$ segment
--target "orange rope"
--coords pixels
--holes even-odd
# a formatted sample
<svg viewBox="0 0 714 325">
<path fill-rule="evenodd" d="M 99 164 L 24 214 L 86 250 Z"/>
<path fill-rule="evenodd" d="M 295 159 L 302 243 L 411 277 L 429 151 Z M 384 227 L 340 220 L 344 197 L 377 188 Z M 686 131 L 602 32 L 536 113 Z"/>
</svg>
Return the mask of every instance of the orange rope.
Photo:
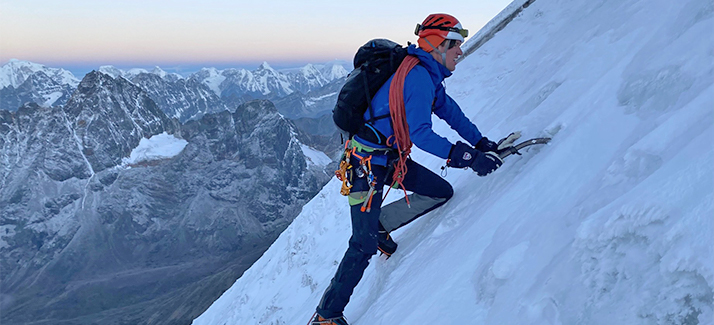
<svg viewBox="0 0 714 325">
<path fill-rule="evenodd" d="M 407 205 L 409 202 L 406 190 L 403 185 L 403 181 L 407 172 L 406 160 L 410 154 L 412 144 L 409 134 L 409 127 L 406 120 L 406 116 L 404 100 L 404 82 L 407 75 L 411 70 L 415 66 L 419 63 L 419 59 L 410 55 L 403 60 L 395 74 L 390 85 L 389 96 L 389 102 L 390 112 L 394 133 L 394 138 L 399 154 L 399 158 L 395 165 L 395 170 L 393 176 L 393 182 L 390 188 L 396 183 L 400 185 L 404 192 Z M 389 191 L 389 189 L 385 194 L 385 198 Z"/>
</svg>

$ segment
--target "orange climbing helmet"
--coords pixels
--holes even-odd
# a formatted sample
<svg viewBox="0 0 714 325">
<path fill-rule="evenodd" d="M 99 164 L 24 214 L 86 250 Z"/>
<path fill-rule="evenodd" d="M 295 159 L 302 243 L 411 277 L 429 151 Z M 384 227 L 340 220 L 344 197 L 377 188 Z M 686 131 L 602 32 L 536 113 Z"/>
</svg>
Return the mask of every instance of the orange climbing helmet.
<svg viewBox="0 0 714 325">
<path fill-rule="evenodd" d="M 417 24 L 415 31 L 415 34 L 419 37 L 418 41 L 419 47 L 430 53 L 434 48 L 438 46 L 445 40 L 454 40 L 463 42 L 468 35 L 468 29 L 463 29 L 459 21 L 454 17 L 448 14 L 439 13 L 429 15 L 421 24 Z"/>
</svg>

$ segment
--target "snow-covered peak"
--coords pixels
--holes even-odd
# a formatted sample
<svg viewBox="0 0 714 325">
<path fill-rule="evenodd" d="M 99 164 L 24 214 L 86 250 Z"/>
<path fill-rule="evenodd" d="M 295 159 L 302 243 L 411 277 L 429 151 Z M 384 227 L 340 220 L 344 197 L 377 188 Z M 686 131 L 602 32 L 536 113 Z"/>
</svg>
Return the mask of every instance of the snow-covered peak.
<svg viewBox="0 0 714 325">
<path fill-rule="evenodd" d="M 213 77 L 221 74 L 222 72 L 223 71 L 212 67 L 207 67 L 209 68 L 203 68 L 197 73 L 200 74 L 205 75 L 208 77 Z"/>
<path fill-rule="evenodd" d="M 258 67 L 257 71 L 258 70 L 272 70 L 274 71 L 270 65 L 265 61 Z"/>
<path fill-rule="evenodd" d="M 136 76 L 140 74 L 147 73 L 149 73 L 149 71 L 145 69 L 141 68 L 134 68 L 127 70 L 123 76 L 124 77 L 130 80 Z"/>
<path fill-rule="evenodd" d="M 161 78 L 167 81 L 173 82 L 183 78 L 182 76 L 176 73 L 171 73 L 167 72 L 158 66 L 155 66 L 151 71 L 143 72 L 140 73 L 148 73 L 159 76 Z"/>
<path fill-rule="evenodd" d="M 75 88 L 79 84 L 80 80 L 75 77 L 72 73 L 66 70 L 58 68 L 49 68 L 44 65 L 27 61 L 12 59 L 0 68 L 0 88 L 2 88 L 10 86 L 14 88 L 18 87 L 21 84 L 29 77 L 33 74 L 40 71 L 59 84 L 65 84 Z"/>
<path fill-rule="evenodd" d="M 112 78 L 123 77 L 129 80 L 131 80 L 135 77 L 140 74 L 146 73 L 150 73 L 159 76 L 159 77 L 168 81 L 175 81 L 179 79 L 183 79 L 183 77 L 178 74 L 174 73 L 169 73 L 165 71 L 158 66 L 155 66 L 150 72 L 146 69 L 138 68 L 133 68 L 126 71 L 122 70 L 110 65 L 104 65 L 99 68 L 98 71 L 108 75 L 112 77 Z"/>
<path fill-rule="evenodd" d="M 167 74 L 169 74 L 158 66 L 155 66 L 151 73 L 159 76 L 162 78 L 166 77 Z"/>
<path fill-rule="evenodd" d="M 104 65 L 99 67 L 98 71 L 107 75 L 111 76 L 112 78 L 116 78 L 124 75 L 126 73 L 125 72 L 113 66 L 109 65 Z"/>
<path fill-rule="evenodd" d="M 350 73 L 341 65 L 333 65 L 328 74 L 327 73 L 327 77 L 329 80 L 333 80 L 345 77 Z"/>
<path fill-rule="evenodd" d="M 300 67 L 300 72 L 304 77 L 309 78 L 318 78 L 324 80 L 326 79 L 318 69 L 312 64 L 308 64 L 301 68 Z"/>
<path fill-rule="evenodd" d="M 307 75 L 312 74 L 319 73 L 318 69 L 315 66 L 315 65 L 309 63 L 307 64 L 301 68 L 300 69 L 303 74 Z"/>
<path fill-rule="evenodd" d="M 43 65 L 27 61 L 13 59 L 1 67 L 3 74 L 0 76 L 4 78 L 0 80 L 0 82 L 8 82 L 1 85 L 4 86 L 10 85 L 15 87 L 22 83 L 29 75 L 35 72 L 40 71 L 47 68 Z"/>
<path fill-rule="evenodd" d="M 203 68 L 197 72 L 193 74 L 190 78 L 195 79 L 199 81 L 209 87 L 216 95 L 220 96 L 221 92 L 220 85 L 226 78 L 223 73 L 235 69 L 230 69 L 223 71 L 210 67 L 212 68 Z"/>
<path fill-rule="evenodd" d="M 326 64 L 321 70 L 323 77 L 330 81 L 331 81 L 345 77 L 350 73 L 345 67 L 343 61 L 333 61 Z"/>
</svg>

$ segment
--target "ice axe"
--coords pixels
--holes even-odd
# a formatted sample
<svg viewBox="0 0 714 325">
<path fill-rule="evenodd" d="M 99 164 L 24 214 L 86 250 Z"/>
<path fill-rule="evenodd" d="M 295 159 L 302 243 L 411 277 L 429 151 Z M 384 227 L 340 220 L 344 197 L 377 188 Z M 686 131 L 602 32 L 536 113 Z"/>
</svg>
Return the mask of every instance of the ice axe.
<svg viewBox="0 0 714 325">
<path fill-rule="evenodd" d="M 521 137 L 521 131 L 513 132 L 506 137 L 502 139 L 497 142 L 498 148 L 496 152 L 502 160 L 503 159 L 513 154 L 521 154 L 519 150 L 532 145 L 539 144 L 546 144 L 552 139 L 545 137 L 535 138 L 524 141 L 516 145 L 513 144 Z"/>
</svg>

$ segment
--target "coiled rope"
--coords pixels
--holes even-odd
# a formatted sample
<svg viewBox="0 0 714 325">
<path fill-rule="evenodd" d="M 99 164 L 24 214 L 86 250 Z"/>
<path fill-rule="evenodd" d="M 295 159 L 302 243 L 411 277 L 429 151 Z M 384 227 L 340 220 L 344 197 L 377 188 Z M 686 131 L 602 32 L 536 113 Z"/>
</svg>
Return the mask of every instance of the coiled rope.
<svg viewBox="0 0 714 325">
<path fill-rule="evenodd" d="M 404 98 L 404 83 L 407 75 L 420 61 L 414 56 L 408 55 L 402 62 L 396 72 L 390 85 L 389 96 L 389 102 L 390 114 L 394 133 L 393 140 L 399 154 L 398 160 L 394 165 L 395 168 L 393 176 L 393 182 L 390 187 L 390 190 L 397 182 L 404 192 L 407 205 L 409 201 L 406 190 L 403 185 L 403 181 L 407 172 L 406 160 L 410 156 L 412 144 L 409 133 L 409 127 L 406 120 L 406 116 Z M 385 196 L 389 193 L 389 189 Z"/>
</svg>

